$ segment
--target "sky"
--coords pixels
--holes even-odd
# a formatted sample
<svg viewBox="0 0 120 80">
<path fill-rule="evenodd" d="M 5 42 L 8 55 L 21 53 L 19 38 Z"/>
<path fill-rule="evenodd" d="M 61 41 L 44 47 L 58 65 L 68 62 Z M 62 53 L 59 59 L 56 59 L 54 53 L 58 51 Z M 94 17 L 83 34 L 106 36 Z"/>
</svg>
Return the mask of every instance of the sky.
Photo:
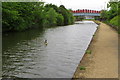
<svg viewBox="0 0 120 80">
<path fill-rule="evenodd" d="M 51 3 L 57 5 L 58 6 L 62 4 L 63 5 L 68 9 L 76 10 L 79 9 L 85 9 L 98 10 L 107 9 L 107 3 L 110 1 L 108 0 L 41 0 L 47 3 Z"/>
</svg>

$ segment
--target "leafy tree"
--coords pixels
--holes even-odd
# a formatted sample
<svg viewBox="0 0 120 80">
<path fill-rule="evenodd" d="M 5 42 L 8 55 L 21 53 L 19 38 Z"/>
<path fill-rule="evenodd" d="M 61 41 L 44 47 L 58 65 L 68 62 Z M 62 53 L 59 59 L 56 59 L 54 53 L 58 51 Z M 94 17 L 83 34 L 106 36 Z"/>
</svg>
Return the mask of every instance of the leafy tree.
<svg viewBox="0 0 120 80">
<path fill-rule="evenodd" d="M 106 10 L 102 10 L 100 14 L 101 14 L 100 18 L 104 21 L 108 19 L 107 18 L 108 15 Z"/>
<path fill-rule="evenodd" d="M 44 2 L 2 2 L 2 23 L 3 31 L 9 30 L 14 31 L 21 31 L 34 27 L 39 27 L 41 29 L 45 27 L 51 26 L 55 26 L 60 25 L 58 26 L 72 24 L 74 20 L 74 18 L 71 12 L 68 10 L 62 5 L 60 7 L 56 7 L 58 6 L 52 4 L 48 4 L 44 5 Z"/>
<path fill-rule="evenodd" d="M 109 14 L 108 18 L 109 20 L 116 16 L 117 16 L 118 12 L 118 2 L 109 2 L 107 6 L 107 7 L 111 9 L 108 11 L 108 16 Z"/>
<path fill-rule="evenodd" d="M 47 8 L 48 11 L 50 8 L 53 8 L 58 14 L 59 10 L 59 9 L 56 5 L 52 4 L 47 4 L 46 3 L 45 8 Z"/>
<path fill-rule="evenodd" d="M 120 8 L 120 4 L 119 6 L 120 2 L 110 2 L 107 4 L 107 8 L 109 8 L 109 11 L 106 10 L 102 10 L 101 13 L 101 18 L 105 20 L 107 19 L 109 21 L 116 16 L 117 16 Z"/>
<path fill-rule="evenodd" d="M 72 14 L 70 10 L 68 10 L 62 5 L 60 5 L 59 9 L 59 13 L 63 15 L 64 19 L 64 25 L 73 24 L 74 20 L 73 14 Z"/>
<path fill-rule="evenodd" d="M 60 14 L 62 14 L 64 18 L 64 25 L 68 25 L 69 23 L 69 15 L 66 9 L 62 4 L 59 8 L 60 10 Z"/>
<path fill-rule="evenodd" d="M 62 16 L 63 15 L 58 13 L 57 16 L 57 25 L 60 26 L 64 25 L 64 17 Z"/>
<path fill-rule="evenodd" d="M 41 9 L 39 8 L 43 7 L 43 3 L 39 2 L 3 2 L 2 5 L 2 9 L 3 7 L 2 11 L 3 15 L 2 16 L 2 21 L 3 29 L 7 28 L 9 30 L 15 30 L 19 31 L 24 30 L 30 28 L 31 28 L 34 23 L 38 23 L 36 22 L 40 19 L 37 18 L 40 18 L 41 14 L 40 15 Z"/>
<path fill-rule="evenodd" d="M 56 11 L 52 8 L 50 8 L 46 15 L 48 22 L 49 20 L 49 25 L 51 26 L 55 26 L 57 23 L 57 17 L 56 19 L 57 15 Z"/>
<path fill-rule="evenodd" d="M 2 22 L 3 28 L 8 29 L 6 30 L 10 30 L 17 25 L 13 24 L 16 23 L 19 18 L 19 15 L 21 14 L 17 13 L 19 12 L 13 9 L 17 4 L 6 3 L 6 2 L 1 5 L 4 5 L 2 11 Z M 12 6 L 12 7 L 11 8 L 11 6 Z"/>
<path fill-rule="evenodd" d="M 118 21 L 119 21 L 120 15 L 120 1 L 116 2 L 109 2 L 107 5 L 108 9 L 109 8 L 108 12 L 107 10 L 102 10 L 101 12 L 101 16 L 100 16 L 102 20 L 104 20 L 106 22 L 115 26 L 117 26 L 116 29 L 117 27 L 119 34 L 120 32 L 120 28 L 119 30 L 120 25 Z"/>
</svg>

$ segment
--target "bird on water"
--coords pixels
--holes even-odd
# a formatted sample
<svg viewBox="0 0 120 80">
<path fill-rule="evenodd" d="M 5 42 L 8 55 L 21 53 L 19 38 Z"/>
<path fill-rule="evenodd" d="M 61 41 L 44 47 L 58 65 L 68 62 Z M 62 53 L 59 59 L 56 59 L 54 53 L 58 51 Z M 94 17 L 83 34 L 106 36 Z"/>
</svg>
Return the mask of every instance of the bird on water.
<svg viewBox="0 0 120 80">
<path fill-rule="evenodd" d="M 44 44 L 47 45 L 48 43 L 47 39 L 46 41 L 45 39 Z"/>
</svg>

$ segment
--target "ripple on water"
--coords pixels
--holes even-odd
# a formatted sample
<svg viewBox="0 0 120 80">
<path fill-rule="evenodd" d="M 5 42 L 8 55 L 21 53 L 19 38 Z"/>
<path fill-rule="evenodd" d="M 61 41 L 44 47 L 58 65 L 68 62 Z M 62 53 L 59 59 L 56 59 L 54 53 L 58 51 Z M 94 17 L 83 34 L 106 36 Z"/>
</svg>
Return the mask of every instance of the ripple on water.
<svg viewBox="0 0 120 80">
<path fill-rule="evenodd" d="M 11 47 L 12 43 L 11 41 L 9 44 L 11 43 L 11 45 L 8 45 L 8 47 L 3 53 L 3 75 L 4 77 L 8 76 L 9 78 L 10 76 L 12 77 L 31 78 L 71 78 L 73 75 L 79 63 L 79 62 L 82 58 L 94 33 L 96 29 L 97 24 L 96 26 L 92 21 L 85 21 L 81 22 L 77 22 L 81 24 L 77 24 L 73 25 L 59 27 L 46 29 L 45 32 L 38 35 L 39 32 L 40 34 L 40 31 L 32 31 L 26 34 L 28 35 L 26 36 L 25 37 L 26 33 L 14 34 L 14 39 L 17 39 L 17 40 L 12 42 L 14 45 L 12 46 Z M 44 40 L 47 39 L 49 43 L 46 47 L 44 44 Z M 16 38 L 21 34 L 23 34 L 21 40 L 19 38 L 19 40 Z M 10 37 L 8 38 L 6 38 L 6 43 L 9 39 L 10 41 Z M 35 34 L 33 37 L 32 35 L 34 34 L 36 33 L 37 36 L 35 38 Z M 13 38 L 13 36 L 11 36 L 11 38 L 12 40 Z M 15 46 L 15 41 L 16 43 L 16 45 Z"/>
</svg>

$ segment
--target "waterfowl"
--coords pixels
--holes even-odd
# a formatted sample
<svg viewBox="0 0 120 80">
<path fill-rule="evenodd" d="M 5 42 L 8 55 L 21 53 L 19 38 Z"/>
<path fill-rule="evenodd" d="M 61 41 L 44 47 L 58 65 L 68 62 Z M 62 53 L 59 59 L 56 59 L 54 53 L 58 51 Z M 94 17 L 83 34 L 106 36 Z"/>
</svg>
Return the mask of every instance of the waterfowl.
<svg viewBox="0 0 120 80">
<path fill-rule="evenodd" d="M 46 46 L 48 44 L 47 40 L 45 40 L 44 43 Z"/>
</svg>

